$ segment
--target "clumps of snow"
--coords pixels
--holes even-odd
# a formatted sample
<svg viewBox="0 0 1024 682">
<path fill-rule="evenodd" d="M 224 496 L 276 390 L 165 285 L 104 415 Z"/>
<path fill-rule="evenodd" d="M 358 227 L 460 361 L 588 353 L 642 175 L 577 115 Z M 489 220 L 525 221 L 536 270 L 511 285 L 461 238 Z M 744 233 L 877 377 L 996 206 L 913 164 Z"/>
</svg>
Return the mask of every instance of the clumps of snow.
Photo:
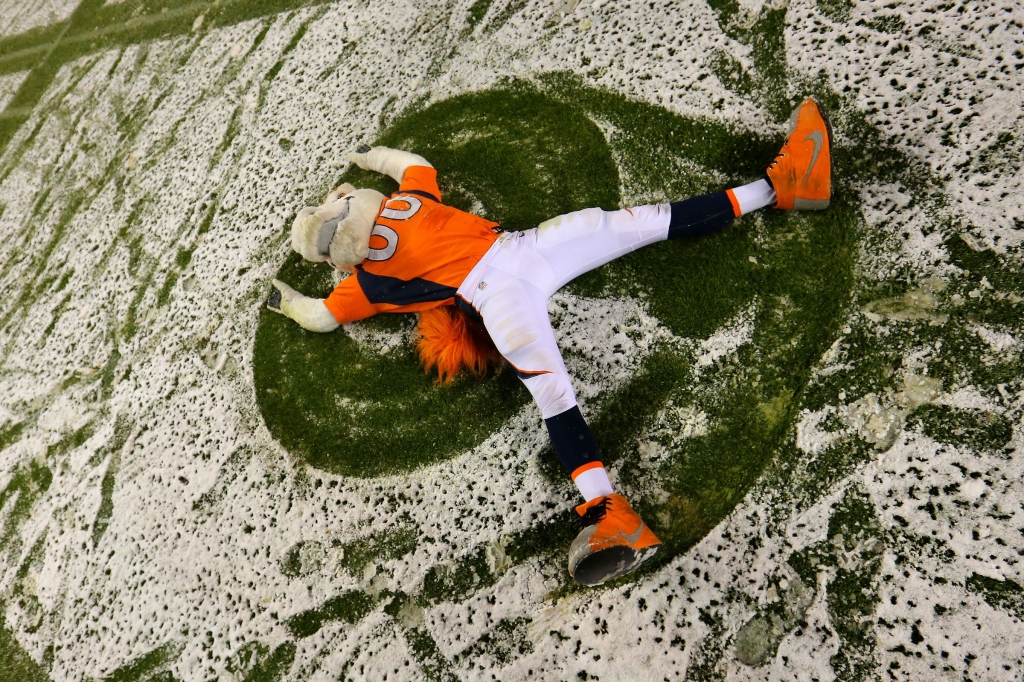
<svg viewBox="0 0 1024 682">
<path fill-rule="evenodd" d="M 891 446 L 902 427 L 906 413 L 896 405 L 884 405 L 877 394 L 871 393 L 859 399 L 846 407 L 844 415 L 849 426 L 860 436 L 879 449 L 884 450 Z"/>
<path fill-rule="evenodd" d="M 798 446 L 804 451 L 812 454 L 821 452 L 839 438 L 840 432 L 823 431 L 818 427 L 824 420 L 834 414 L 840 416 L 849 430 L 881 451 L 890 448 L 902 430 L 907 416 L 920 406 L 934 401 L 941 395 L 942 382 L 935 378 L 908 372 L 904 376 L 902 390 L 883 394 L 869 393 L 854 401 L 838 408 L 830 407 L 815 412 L 805 411 L 797 427 Z"/>
<path fill-rule="evenodd" d="M 988 247 L 1003 252 L 1024 243 L 1024 232 L 1013 227 L 1024 219 L 1024 175 L 1020 174 L 1024 97 L 1020 84 L 1020 69 L 1024 63 L 1024 37 L 1012 7 L 998 2 L 951 4 L 937 0 L 897 5 L 881 5 L 864 0 L 850 3 L 847 17 L 841 9 L 845 3 L 823 5 L 812 0 L 794 0 L 787 15 L 787 63 L 810 80 L 823 75 L 834 90 L 848 96 L 871 123 L 885 132 L 909 157 L 920 161 L 945 184 L 955 210 L 968 218 L 980 240 Z M 985 26 L 987 31 L 968 36 L 961 30 L 964 25 Z"/>
<path fill-rule="evenodd" d="M 844 435 L 841 431 L 831 430 L 824 428 L 825 423 L 838 413 L 837 407 L 831 405 L 819 410 L 813 411 L 804 409 L 801 413 L 796 426 L 796 445 L 802 451 L 811 455 L 817 455 L 828 449 Z"/>
<path fill-rule="evenodd" d="M 416 320 L 411 318 L 403 320 L 401 329 L 397 331 L 382 330 L 371 325 L 355 323 L 343 325 L 344 332 L 365 350 L 382 355 L 398 350 L 407 348 L 415 340 Z"/>
<path fill-rule="evenodd" d="M 511 538 L 506 537 L 494 540 L 485 546 L 485 559 L 490 572 L 495 575 L 500 575 L 505 572 L 512 566 L 512 562 L 507 554 L 506 549 L 511 542 Z"/>
<path fill-rule="evenodd" d="M 937 326 L 944 324 L 949 320 L 949 314 L 937 312 L 941 302 L 939 295 L 946 286 L 946 282 L 936 278 L 928 278 L 920 288 L 909 291 L 900 297 L 883 299 L 870 302 L 861 308 L 861 312 L 870 320 L 877 323 L 886 320 L 903 322 L 914 321 L 927 321 L 930 325 Z"/>
<path fill-rule="evenodd" d="M 753 304 L 738 315 L 735 319 L 717 331 L 712 336 L 698 342 L 695 363 L 695 371 L 699 377 L 700 372 L 714 364 L 718 364 L 726 357 L 732 355 L 743 345 L 750 342 L 754 328 L 753 323 L 755 310 Z"/>
<path fill-rule="evenodd" d="M 974 325 L 974 332 L 990 347 L 990 352 L 984 358 L 985 363 L 990 365 L 1011 362 L 1018 356 L 1021 346 L 1021 341 L 1008 332 L 990 328 L 984 325 Z"/>
<path fill-rule="evenodd" d="M 790 568 L 788 577 L 782 577 L 776 585 L 769 587 L 768 601 L 781 603 L 782 607 L 779 612 L 756 615 L 736 632 L 733 642 L 736 659 L 749 666 L 759 666 L 774 656 L 783 637 L 798 621 L 804 619 L 815 598 L 815 591 L 807 587 Z M 824 621 L 828 622 L 827 615 Z"/>
</svg>

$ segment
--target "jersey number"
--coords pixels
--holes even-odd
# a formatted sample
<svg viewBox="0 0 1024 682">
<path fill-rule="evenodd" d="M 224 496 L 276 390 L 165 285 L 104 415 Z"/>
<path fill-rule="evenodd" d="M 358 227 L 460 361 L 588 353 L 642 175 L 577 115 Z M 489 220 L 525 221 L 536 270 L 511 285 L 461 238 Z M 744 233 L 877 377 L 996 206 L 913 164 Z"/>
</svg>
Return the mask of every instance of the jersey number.
<svg viewBox="0 0 1024 682">
<path fill-rule="evenodd" d="M 389 200 L 382 211 L 380 217 L 395 221 L 406 220 L 412 217 L 420 210 L 422 203 L 419 199 L 411 196 L 401 196 Z M 384 240 L 387 244 L 382 248 L 369 248 L 367 258 L 372 261 L 384 261 L 389 259 L 393 256 L 397 249 L 399 238 L 398 233 L 391 227 L 377 223 L 371 233 L 371 239 L 375 236 Z"/>
</svg>

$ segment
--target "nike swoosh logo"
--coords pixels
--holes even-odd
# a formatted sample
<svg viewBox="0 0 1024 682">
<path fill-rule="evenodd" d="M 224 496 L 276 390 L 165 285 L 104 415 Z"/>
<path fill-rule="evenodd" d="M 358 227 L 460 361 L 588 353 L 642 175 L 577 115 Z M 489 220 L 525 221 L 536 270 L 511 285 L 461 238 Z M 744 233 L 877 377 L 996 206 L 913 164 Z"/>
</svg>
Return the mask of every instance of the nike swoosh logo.
<svg viewBox="0 0 1024 682">
<path fill-rule="evenodd" d="M 622 532 L 620 528 L 620 535 L 626 539 L 631 545 L 636 544 L 640 537 L 641 533 L 644 529 L 644 525 L 642 521 L 641 521 L 640 525 L 635 532 L 628 535 Z"/>
<path fill-rule="evenodd" d="M 814 144 L 814 149 L 811 160 L 802 182 L 807 180 L 808 177 L 816 162 L 824 142 L 823 133 L 819 130 L 814 130 L 803 140 L 806 141 L 811 140 Z"/>
</svg>

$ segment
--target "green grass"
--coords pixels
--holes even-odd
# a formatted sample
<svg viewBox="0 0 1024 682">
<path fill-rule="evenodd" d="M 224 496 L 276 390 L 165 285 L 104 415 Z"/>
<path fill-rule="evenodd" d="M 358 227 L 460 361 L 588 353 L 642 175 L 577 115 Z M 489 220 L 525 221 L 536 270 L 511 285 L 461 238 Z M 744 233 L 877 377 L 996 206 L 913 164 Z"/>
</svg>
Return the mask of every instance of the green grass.
<svg viewBox="0 0 1024 682">
<path fill-rule="evenodd" d="M 1017 618 L 1024 618 L 1024 587 L 1010 579 L 1000 580 L 975 573 L 969 577 L 965 583 L 968 590 L 979 594 L 994 608 L 1007 611 Z"/>
<path fill-rule="evenodd" d="M 918 430 L 938 441 L 976 450 L 997 450 L 1006 445 L 1013 435 L 1013 426 L 1004 416 L 985 411 L 960 409 L 944 405 L 925 405 L 913 414 L 907 422 L 908 428 Z"/>
<path fill-rule="evenodd" d="M 180 653 L 183 647 L 174 643 L 168 643 L 140 656 L 121 667 L 109 675 L 103 678 L 103 682 L 174 682 L 176 679 L 167 669 Z"/>
<path fill-rule="evenodd" d="M 21 647 L 13 635 L 5 626 L 3 611 L 0 609 L 0 679 L 21 682 L 49 682 L 50 679 L 45 670 L 30 657 Z"/>
<path fill-rule="evenodd" d="M 288 619 L 287 625 L 292 635 L 298 638 L 304 638 L 315 634 L 326 622 L 339 620 L 350 623 L 358 622 L 375 606 L 376 598 L 362 591 L 352 590 L 326 600 L 322 605 L 314 609 L 305 611 Z"/>
<path fill-rule="evenodd" d="M 17 469 L 5 488 L 0 493 L 0 509 L 11 498 L 16 498 L 5 523 L 3 533 L 0 537 L 0 550 L 5 550 L 9 558 L 19 554 L 21 547 L 18 531 L 19 524 L 26 519 L 36 501 L 45 494 L 52 482 L 53 475 L 50 469 L 34 460 L 29 460 Z"/>
</svg>

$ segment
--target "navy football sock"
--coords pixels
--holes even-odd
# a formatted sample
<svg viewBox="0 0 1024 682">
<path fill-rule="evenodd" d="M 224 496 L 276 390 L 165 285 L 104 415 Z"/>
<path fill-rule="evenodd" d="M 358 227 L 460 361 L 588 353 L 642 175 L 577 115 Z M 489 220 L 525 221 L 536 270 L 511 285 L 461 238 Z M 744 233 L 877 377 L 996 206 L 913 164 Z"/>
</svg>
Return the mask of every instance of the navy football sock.
<svg viewBox="0 0 1024 682">
<path fill-rule="evenodd" d="M 568 472 L 572 474 L 580 467 L 587 464 L 600 461 L 599 450 L 595 439 L 578 406 L 575 406 L 566 411 L 544 420 L 554 449 L 559 459 Z"/>
<path fill-rule="evenodd" d="M 735 214 L 731 201 L 725 191 L 695 197 L 679 202 L 671 203 L 671 215 L 668 238 L 673 239 L 688 236 L 701 236 L 717 232 L 733 222 Z"/>
</svg>

